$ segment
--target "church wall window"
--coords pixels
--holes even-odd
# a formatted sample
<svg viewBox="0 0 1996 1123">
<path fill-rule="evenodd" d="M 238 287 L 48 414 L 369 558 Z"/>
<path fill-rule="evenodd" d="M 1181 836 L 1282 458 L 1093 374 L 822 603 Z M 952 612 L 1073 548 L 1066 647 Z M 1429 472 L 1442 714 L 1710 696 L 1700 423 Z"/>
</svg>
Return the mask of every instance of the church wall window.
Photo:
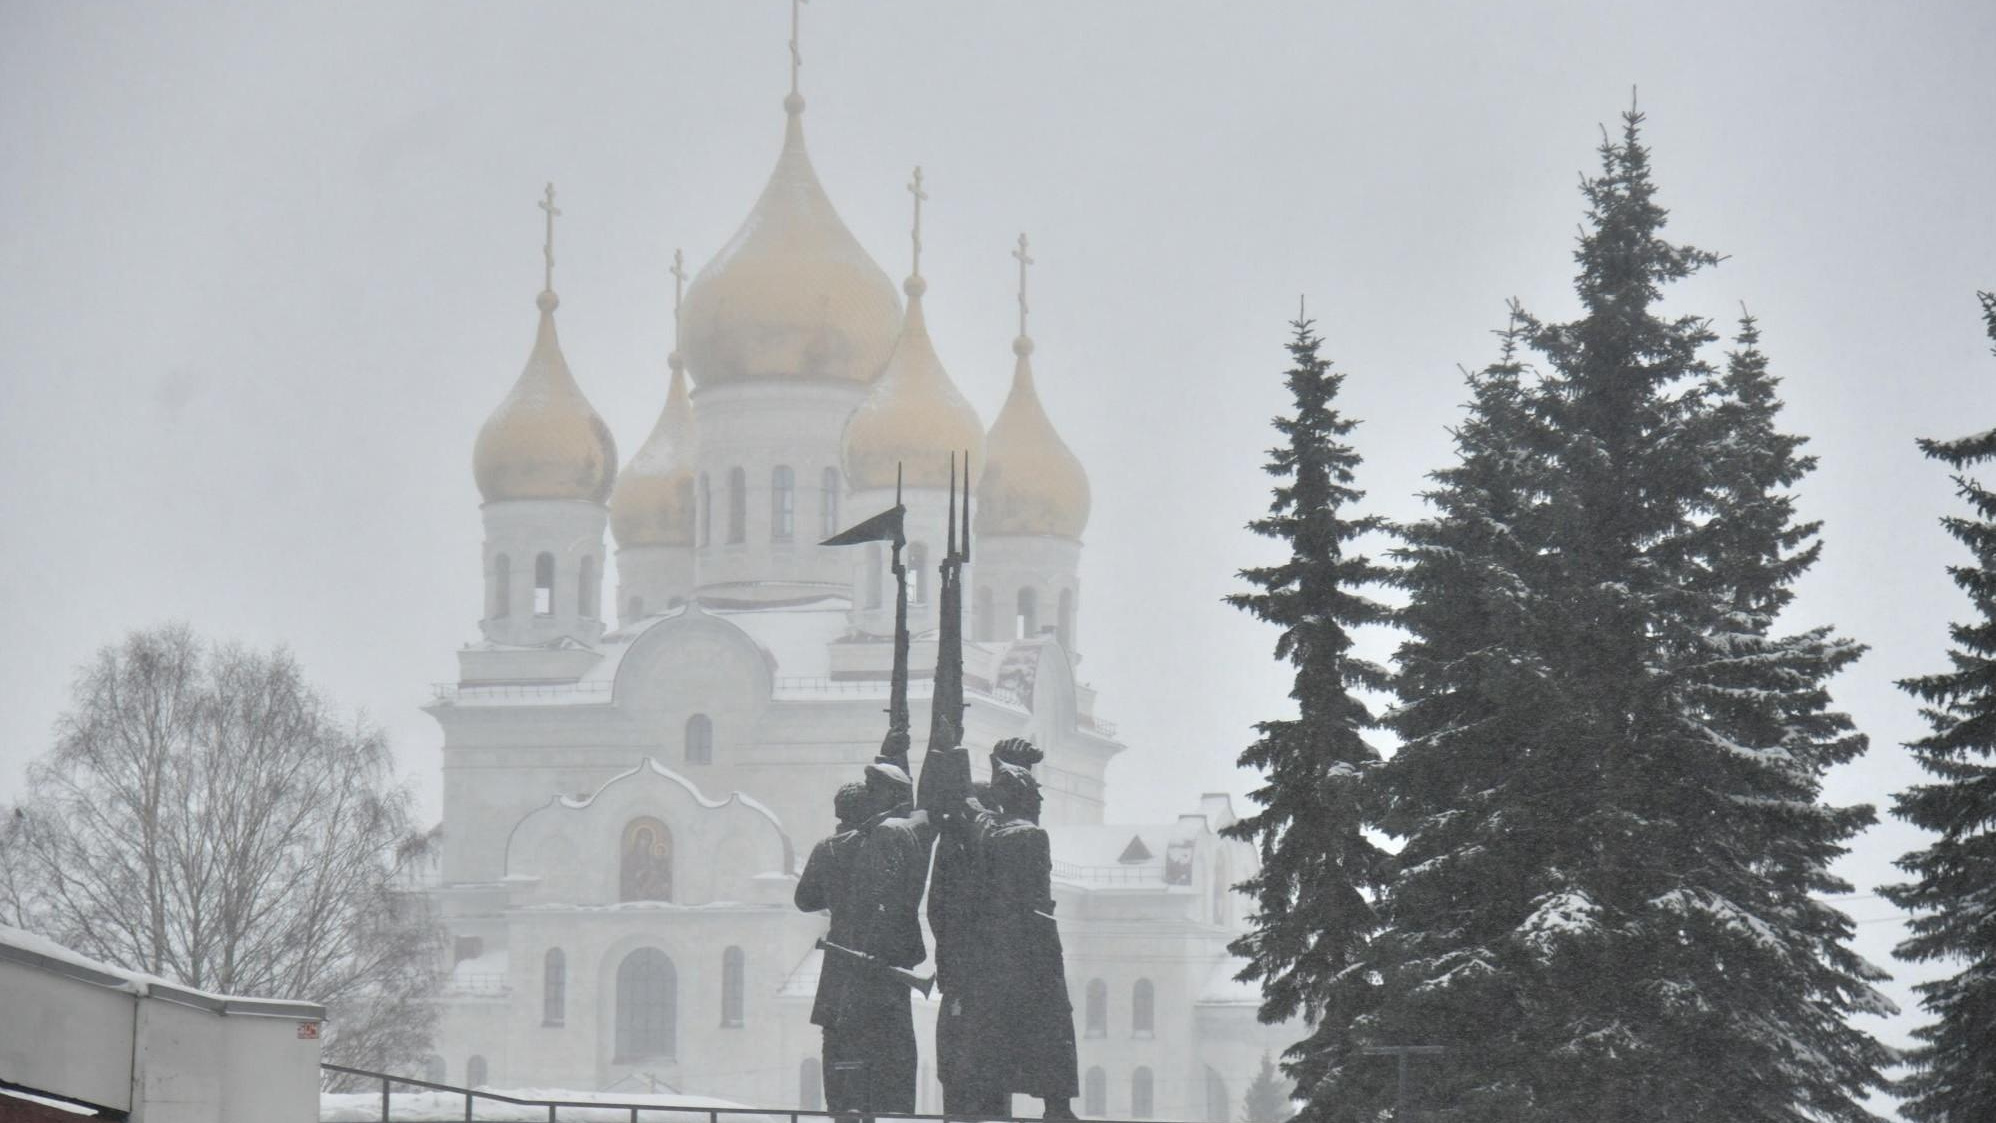
<svg viewBox="0 0 1996 1123">
<path fill-rule="evenodd" d="M 866 607 L 870 609 L 882 608 L 883 590 L 885 579 L 885 568 L 882 548 L 879 543 L 870 543 L 867 547 L 867 586 L 865 599 Z"/>
<path fill-rule="evenodd" d="M 786 465 L 779 465 L 772 470 L 771 498 L 771 539 L 779 541 L 790 541 L 794 536 L 795 510 L 795 483 L 793 469 Z"/>
<path fill-rule="evenodd" d="M 820 511 L 821 515 L 821 538 L 828 538 L 839 532 L 839 509 L 841 486 L 840 476 L 837 468 L 827 467 L 821 473 Z"/>
<path fill-rule="evenodd" d="M 736 1028 L 744 1026 L 745 954 L 739 946 L 730 946 L 723 951 L 722 962 L 721 1024 L 723 1028 Z"/>
<path fill-rule="evenodd" d="M 544 956 L 543 977 L 543 1026 L 562 1026 L 565 1021 L 566 973 L 565 954 L 559 947 L 548 949 Z"/>
<path fill-rule="evenodd" d="M 1132 1031 L 1135 1036 L 1150 1037 L 1154 1034 L 1155 1008 L 1155 988 L 1151 980 L 1145 978 L 1135 981 L 1132 992 Z"/>
<path fill-rule="evenodd" d="M 453 946 L 453 964 L 481 957 L 483 950 L 483 941 L 481 936 L 468 936 L 460 935 L 455 938 Z"/>
<path fill-rule="evenodd" d="M 620 860 L 620 901 L 672 901 L 673 877 L 673 846 L 671 832 L 658 819 L 647 816 L 632 820 L 624 829 Z"/>
<path fill-rule="evenodd" d="M 799 1106 L 803 1111 L 821 1111 L 824 1106 L 822 1072 L 819 1057 L 808 1056 L 800 1063 L 799 1076 L 800 1085 Z"/>
<path fill-rule="evenodd" d="M 746 515 L 747 511 L 746 474 L 742 467 L 730 468 L 728 479 L 727 543 L 740 543 L 746 541 Z"/>
<path fill-rule="evenodd" d="M 1074 626 L 1075 622 L 1074 605 L 1074 595 L 1072 590 L 1062 590 L 1058 597 L 1057 620 L 1057 636 L 1062 648 L 1070 654 L 1074 652 Z"/>
<path fill-rule="evenodd" d="M 973 615 L 973 638 L 982 641 L 994 638 L 993 613 L 993 597 L 991 589 L 987 586 L 977 590 Z"/>
<path fill-rule="evenodd" d="M 707 546 L 711 544 L 712 509 L 712 498 L 709 476 L 703 472 L 698 476 L 697 522 L 697 541 L 700 546 Z"/>
<path fill-rule="evenodd" d="M 676 1012 L 677 988 L 676 969 L 663 951 L 647 946 L 629 953 L 617 967 L 615 989 L 616 999 L 614 1045 L 614 1060 L 621 1062 L 676 1057 Z"/>
<path fill-rule="evenodd" d="M 578 577 L 578 614 L 582 619 L 593 620 L 600 617 L 600 580 L 597 560 L 592 556 L 586 556 L 581 561 Z"/>
<path fill-rule="evenodd" d="M 910 584 L 910 601 L 914 604 L 927 604 L 929 597 L 929 578 L 927 550 L 925 544 L 915 543 L 908 546 L 906 567 Z"/>
<path fill-rule="evenodd" d="M 482 1055 L 473 1055 L 467 1060 L 464 1079 L 466 1087 L 475 1088 L 483 1086 L 489 1082 L 487 1062 Z"/>
<path fill-rule="evenodd" d="M 713 760 L 713 726 L 709 715 L 697 713 L 688 718 L 685 728 L 685 761 L 689 764 L 711 764 Z"/>
<path fill-rule="evenodd" d="M 500 554 L 495 557 L 489 601 L 488 614 L 493 619 L 504 618 L 510 615 L 511 601 L 511 560 L 509 555 Z"/>
<path fill-rule="evenodd" d="M 1105 1116 L 1107 1112 L 1107 1078 L 1105 1070 L 1099 1066 L 1093 1066 L 1087 1070 L 1083 1083 L 1083 1101 L 1082 1114 L 1095 1117 Z"/>
<path fill-rule="evenodd" d="M 1087 983 L 1085 993 L 1085 1037 L 1106 1037 L 1108 1019 L 1108 987 L 1104 980 L 1096 977 Z"/>
<path fill-rule="evenodd" d="M 1224 1078 L 1212 1067 L 1208 1066 L 1204 1070 L 1206 1107 L 1206 1118 L 1209 1123 L 1231 1123 L 1231 1096 Z"/>
<path fill-rule="evenodd" d="M 1139 1066 L 1132 1073 L 1131 1104 L 1131 1118 L 1136 1119 L 1148 1119 L 1153 1115 L 1154 1109 L 1153 1103 L 1154 1083 L 1153 1072 L 1149 1067 Z"/>
<path fill-rule="evenodd" d="M 1028 639 L 1037 635 L 1039 630 L 1037 591 L 1027 586 L 1018 590 L 1016 597 L 1015 632 L 1014 639 Z"/>
<path fill-rule="evenodd" d="M 537 556 L 535 562 L 534 614 L 538 616 L 548 616 L 554 613 L 555 560 L 552 554 L 543 552 Z"/>
</svg>

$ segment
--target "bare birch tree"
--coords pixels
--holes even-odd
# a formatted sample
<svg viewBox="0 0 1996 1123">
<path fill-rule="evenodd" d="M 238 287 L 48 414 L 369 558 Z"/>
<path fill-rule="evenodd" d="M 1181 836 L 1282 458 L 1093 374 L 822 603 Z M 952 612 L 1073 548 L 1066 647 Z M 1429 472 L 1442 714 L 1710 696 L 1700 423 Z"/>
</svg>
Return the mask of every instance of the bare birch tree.
<svg viewBox="0 0 1996 1123">
<path fill-rule="evenodd" d="M 289 653 L 203 643 L 183 624 L 132 633 L 80 670 L 50 751 L 30 767 L 26 797 L 0 820 L 0 919 L 54 938 L 84 954 L 206 991 L 316 1000 L 330 1009 L 326 1059 L 375 1070 L 411 1068 L 428 1049 L 435 1022 L 439 930 L 424 897 L 405 888 L 434 841 L 413 828 L 408 790 L 395 783 L 384 735 L 359 720 L 341 718 L 305 680 Z"/>
</svg>

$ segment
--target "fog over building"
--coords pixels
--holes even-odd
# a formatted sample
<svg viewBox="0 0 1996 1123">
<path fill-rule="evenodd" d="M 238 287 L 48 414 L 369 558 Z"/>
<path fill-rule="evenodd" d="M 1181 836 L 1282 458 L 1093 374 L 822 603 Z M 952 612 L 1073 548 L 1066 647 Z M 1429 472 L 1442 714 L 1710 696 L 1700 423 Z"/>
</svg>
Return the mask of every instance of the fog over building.
<svg viewBox="0 0 1996 1123">
<path fill-rule="evenodd" d="M 790 903 L 802 855 L 833 827 L 832 794 L 876 755 L 885 726 L 896 602 L 886 544 L 824 548 L 818 540 L 903 498 L 907 510 L 913 729 L 926 730 L 937 622 L 934 563 L 944 556 L 955 454 L 972 466 L 975 552 L 966 572 L 965 741 L 976 751 L 1015 735 L 1037 742 L 1070 995 L 1075 1011 L 1085 1115 L 1231 1120 L 1264 1054 L 1280 1054 L 1298 1031 L 1258 1024 L 1259 990 L 1239 983 L 1227 944 L 1245 930 L 1248 903 L 1230 888 L 1256 868 L 1254 848 L 1216 834 L 1236 817 L 1228 795 L 1187 793 L 1175 822 L 1105 823 L 1106 768 L 1126 747 L 1087 682 L 1080 564 L 1091 501 L 1087 473 L 1039 401 L 1027 317 L 1029 248 L 1023 235 L 1013 255 L 1020 282 L 1012 388 L 988 429 L 940 362 L 924 319 L 919 168 L 914 177 L 913 269 L 899 289 L 842 222 L 811 164 L 794 65 L 776 168 L 733 239 L 683 287 L 656 426 L 625 459 L 564 358 L 558 334 L 556 193 L 546 194 L 547 277 L 527 365 L 477 435 L 473 460 L 484 530 L 480 632 L 428 709 L 443 728 L 443 852 L 433 891 L 450 931 L 453 966 L 431 1077 L 456 1083 L 637 1089 L 657 1085 L 757 1104 L 822 1104 L 819 1031 L 809 1021 L 825 920 Z M 931 1001 L 918 1012 L 922 1109 L 937 1110 Z M 490 310 L 494 331 L 525 322 L 525 308 Z"/>
</svg>

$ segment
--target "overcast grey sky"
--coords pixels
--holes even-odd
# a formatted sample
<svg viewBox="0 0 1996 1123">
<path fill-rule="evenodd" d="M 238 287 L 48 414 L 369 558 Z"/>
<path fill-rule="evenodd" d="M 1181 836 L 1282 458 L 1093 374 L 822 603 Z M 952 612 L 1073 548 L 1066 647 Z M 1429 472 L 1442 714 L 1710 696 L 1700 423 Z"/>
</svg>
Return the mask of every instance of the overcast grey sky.
<svg viewBox="0 0 1996 1123">
<path fill-rule="evenodd" d="M 1593 167 L 1600 132 L 1639 90 L 1671 235 L 1732 256 L 1669 299 L 1729 324 L 1742 300 L 1760 317 L 1794 430 L 1810 435 L 1823 467 L 1801 489 L 1804 514 L 1825 519 L 1827 550 L 1794 612 L 1796 626 L 1830 620 L 1873 649 L 1836 687 L 1874 743 L 1869 759 L 1835 777 L 1833 799 L 1883 801 L 1913 776 L 1898 745 L 1921 727 L 1891 680 L 1942 665 L 1946 624 L 1965 610 L 1941 568 L 1959 556 L 1935 520 L 1955 510 L 1944 471 L 1919 459 L 1912 441 L 1996 425 L 1996 381 L 1972 293 L 1996 285 L 1996 4 L 1699 4 L 815 2 L 804 13 L 806 126 L 817 169 L 848 223 L 892 277 L 906 272 L 907 171 L 924 164 L 929 322 L 946 366 L 989 422 L 1010 378 L 1015 234 L 1033 236 L 1035 363 L 1047 408 L 1094 481 L 1080 626 L 1084 669 L 1131 748 L 1111 772 L 1113 817 L 1170 818 L 1206 789 L 1248 790 L 1231 763 L 1255 720 L 1285 712 L 1286 674 L 1267 657 L 1272 633 L 1219 603 L 1237 569 L 1269 554 L 1239 527 L 1265 505 L 1267 419 L 1283 406 L 1281 343 L 1302 292 L 1343 369 L 1374 511 L 1412 518 L 1423 473 L 1446 463 L 1464 366 L 1487 362 L 1509 296 L 1547 317 L 1570 314 L 1578 174 Z M 0 562 L 1 800 L 44 746 L 75 666 L 129 628 L 181 617 L 209 634 L 291 645 L 317 683 L 391 729 L 404 767 L 433 806 L 439 734 L 417 707 L 474 632 L 481 599 L 471 441 L 526 359 L 540 278 L 541 184 L 558 184 L 562 340 L 576 376 L 629 455 L 648 431 L 663 395 L 674 246 L 697 268 L 730 235 L 761 187 L 781 138 L 789 7 L 780 0 L 632 3 L 89 4 L 0 0 Z M 1849 870 L 1870 891 L 1911 837 L 1889 825 L 1867 835 Z M 1882 961 L 1898 926 L 1866 922 L 1861 946 Z M 1882 900 L 1849 906 L 1865 922 L 1892 913 Z"/>
</svg>

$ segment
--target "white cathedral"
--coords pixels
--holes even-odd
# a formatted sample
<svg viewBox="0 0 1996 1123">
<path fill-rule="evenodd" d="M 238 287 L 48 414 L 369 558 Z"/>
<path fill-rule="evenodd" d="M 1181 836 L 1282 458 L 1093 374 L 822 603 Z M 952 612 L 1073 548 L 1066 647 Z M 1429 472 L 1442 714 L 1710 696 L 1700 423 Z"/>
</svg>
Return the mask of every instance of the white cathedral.
<svg viewBox="0 0 1996 1123">
<path fill-rule="evenodd" d="M 905 470 L 916 757 L 927 727 L 936 622 L 934 562 L 942 556 L 951 452 L 967 450 L 976 475 L 974 563 L 966 569 L 965 742 L 976 751 L 1012 735 L 1037 742 L 1083 1093 L 1076 1110 L 1093 1117 L 1231 1121 L 1264 1053 L 1278 1055 L 1301 1033 L 1257 1022 L 1258 989 L 1238 983 L 1227 945 L 1243 931 L 1247 902 L 1229 888 L 1256 868 L 1254 848 L 1216 834 L 1235 819 L 1226 795 L 1206 795 L 1171 823 L 1105 824 L 1106 771 L 1124 747 L 1081 678 L 1079 561 L 1091 502 L 1087 476 L 1046 415 L 1035 390 L 1022 284 L 1011 393 L 988 430 L 939 362 L 925 326 L 920 269 L 898 290 L 835 212 L 808 158 L 794 80 L 777 165 L 739 231 L 685 288 L 662 410 L 644 445 L 621 466 L 608 428 L 586 399 L 559 349 L 551 271 L 527 365 L 477 436 L 473 462 L 484 527 L 482 636 L 459 652 L 460 676 L 426 707 L 443 729 L 443 847 L 431 891 L 449 931 L 452 964 L 429 1078 L 468 1085 L 682 1091 L 763 1106 L 821 1107 L 820 1031 L 809 1022 L 825 920 L 791 904 L 803 854 L 833 827 L 832 794 L 875 756 L 885 729 L 895 598 L 884 544 L 828 549 L 819 540 L 894 503 L 897 464 Z M 934 1003 L 917 1000 L 921 1110 L 940 1110 L 933 1063 Z M 614 539 L 614 625 L 605 617 L 606 529 Z"/>
</svg>

